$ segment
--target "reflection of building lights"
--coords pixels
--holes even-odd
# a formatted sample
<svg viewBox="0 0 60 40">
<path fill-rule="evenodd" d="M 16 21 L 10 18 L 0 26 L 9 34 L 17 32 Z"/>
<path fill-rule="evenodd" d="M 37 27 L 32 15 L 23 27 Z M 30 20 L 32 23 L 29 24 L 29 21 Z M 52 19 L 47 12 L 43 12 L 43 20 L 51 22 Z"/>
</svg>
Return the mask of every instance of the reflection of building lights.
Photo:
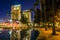
<svg viewBox="0 0 60 40">
<path fill-rule="evenodd" d="M 12 28 L 15 29 L 15 27 Z"/>
</svg>

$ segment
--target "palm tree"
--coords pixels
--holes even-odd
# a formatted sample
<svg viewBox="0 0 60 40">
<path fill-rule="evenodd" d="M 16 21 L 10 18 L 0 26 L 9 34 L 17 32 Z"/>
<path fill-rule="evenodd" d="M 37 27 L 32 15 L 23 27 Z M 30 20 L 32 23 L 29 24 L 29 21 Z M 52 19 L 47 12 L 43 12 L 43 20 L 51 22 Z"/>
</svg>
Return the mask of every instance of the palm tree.
<svg viewBox="0 0 60 40">
<path fill-rule="evenodd" d="M 45 0 L 43 0 L 44 6 L 44 12 L 45 24 L 46 22 L 46 5 Z"/>
<path fill-rule="evenodd" d="M 47 4 L 49 5 L 46 5 L 47 13 L 47 17 L 51 19 L 52 19 L 53 27 L 52 26 L 53 30 L 52 28 L 52 34 L 55 35 L 56 34 L 55 27 L 55 23 L 56 19 L 55 18 L 56 14 L 57 10 L 56 12 L 57 8 L 58 7 L 54 7 L 57 5 L 55 1 L 56 0 L 49 0 L 51 1 Z M 50 21 L 51 23 L 51 20 Z"/>
<path fill-rule="evenodd" d="M 55 20 L 54 15 L 55 15 L 54 10 L 54 0 L 52 0 L 52 6 L 53 12 L 51 13 L 54 13 L 53 16 L 53 31 L 52 35 L 56 35 L 55 26 Z"/>
<path fill-rule="evenodd" d="M 48 18 L 51 18 L 49 19 L 51 23 L 52 22 L 53 23 L 53 27 L 52 27 L 53 29 L 52 30 L 53 32 L 52 33 L 54 35 L 56 34 L 56 31 L 55 31 L 55 21 L 56 21 L 55 16 L 57 16 L 55 15 L 56 14 L 56 11 L 55 10 L 57 9 L 55 7 L 56 4 L 54 2 L 55 2 L 55 0 L 50 0 L 50 3 L 48 3 L 48 5 L 46 5 L 47 7 L 46 9 L 49 9 L 49 10 L 47 10 L 48 13 L 47 13 L 47 16 Z M 52 2 L 52 3 L 51 2 Z M 50 3 L 51 3 L 51 4 Z M 50 19 L 51 19 L 51 20 Z"/>
<path fill-rule="evenodd" d="M 38 2 L 40 6 L 40 14 L 41 18 L 40 21 L 40 25 L 43 25 L 43 16 L 42 11 L 43 13 L 42 6 L 42 2 L 44 1 L 40 0 L 38 1 L 40 2 Z"/>
<path fill-rule="evenodd" d="M 35 15 L 34 16 L 34 23 L 36 23 L 40 25 L 40 9 L 37 8 L 39 4 L 39 0 L 35 0 L 34 7 L 33 12 L 34 10 Z"/>
</svg>

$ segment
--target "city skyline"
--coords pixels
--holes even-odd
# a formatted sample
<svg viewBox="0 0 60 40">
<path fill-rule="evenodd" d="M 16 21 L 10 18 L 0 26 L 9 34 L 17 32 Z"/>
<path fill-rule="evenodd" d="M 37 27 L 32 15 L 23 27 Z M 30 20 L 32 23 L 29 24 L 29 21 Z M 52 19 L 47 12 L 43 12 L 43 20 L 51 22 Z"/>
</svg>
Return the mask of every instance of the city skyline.
<svg viewBox="0 0 60 40">
<path fill-rule="evenodd" d="M 33 4 L 35 0 L 1 0 L 0 3 L 1 7 L 0 5 L 0 18 L 9 18 L 11 17 L 11 7 L 12 5 L 16 5 L 21 4 L 21 8 L 23 9 L 20 10 L 24 11 L 22 10 L 27 10 L 33 7 Z M 8 17 L 7 17 L 6 13 L 9 13 Z"/>
</svg>

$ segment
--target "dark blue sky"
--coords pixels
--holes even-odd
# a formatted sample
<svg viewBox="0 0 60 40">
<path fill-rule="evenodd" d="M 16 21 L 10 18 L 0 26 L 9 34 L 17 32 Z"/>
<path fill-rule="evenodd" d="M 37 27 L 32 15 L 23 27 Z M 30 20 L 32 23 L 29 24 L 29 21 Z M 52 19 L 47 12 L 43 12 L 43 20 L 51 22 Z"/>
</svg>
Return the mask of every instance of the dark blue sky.
<svg viewBox="0 0 60 40">
<path fill-rule="evenodd" d="M 0 0 L 0 18 L 5 18 L 8 17 L 6 15 L 7 11 L 10 15 L 11 9 L 11 5 L 20 4 L 21 4 L 22 8 L 21 6 L 22 10 L 26 10 L 29 9 L 33 7 L 33 4 L 35 0 Z M 9 18 L 10 16 L 11 15 L 8 16 Z"/>
</svg>

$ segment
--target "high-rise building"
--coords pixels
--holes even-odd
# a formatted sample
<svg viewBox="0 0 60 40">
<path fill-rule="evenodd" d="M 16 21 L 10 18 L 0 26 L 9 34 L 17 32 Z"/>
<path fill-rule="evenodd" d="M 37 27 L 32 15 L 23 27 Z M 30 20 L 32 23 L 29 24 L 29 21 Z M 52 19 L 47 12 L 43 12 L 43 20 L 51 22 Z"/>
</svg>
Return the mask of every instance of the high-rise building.
<svg viewBox="0 0 60 40">
<path fill-rule="evenodd" d="M 25 10 L 23 11 L 24 17 L 25 17 L 29 20 L 26 21 L 31 22 L 31 14 L 30 10 Z"/>
<path fill-rule="evenodd" d="M 14 21 L 22 19 L 21 18 L 21 5 L 12 5 L 11 8 L 11 19 Z"/>
</svg>

